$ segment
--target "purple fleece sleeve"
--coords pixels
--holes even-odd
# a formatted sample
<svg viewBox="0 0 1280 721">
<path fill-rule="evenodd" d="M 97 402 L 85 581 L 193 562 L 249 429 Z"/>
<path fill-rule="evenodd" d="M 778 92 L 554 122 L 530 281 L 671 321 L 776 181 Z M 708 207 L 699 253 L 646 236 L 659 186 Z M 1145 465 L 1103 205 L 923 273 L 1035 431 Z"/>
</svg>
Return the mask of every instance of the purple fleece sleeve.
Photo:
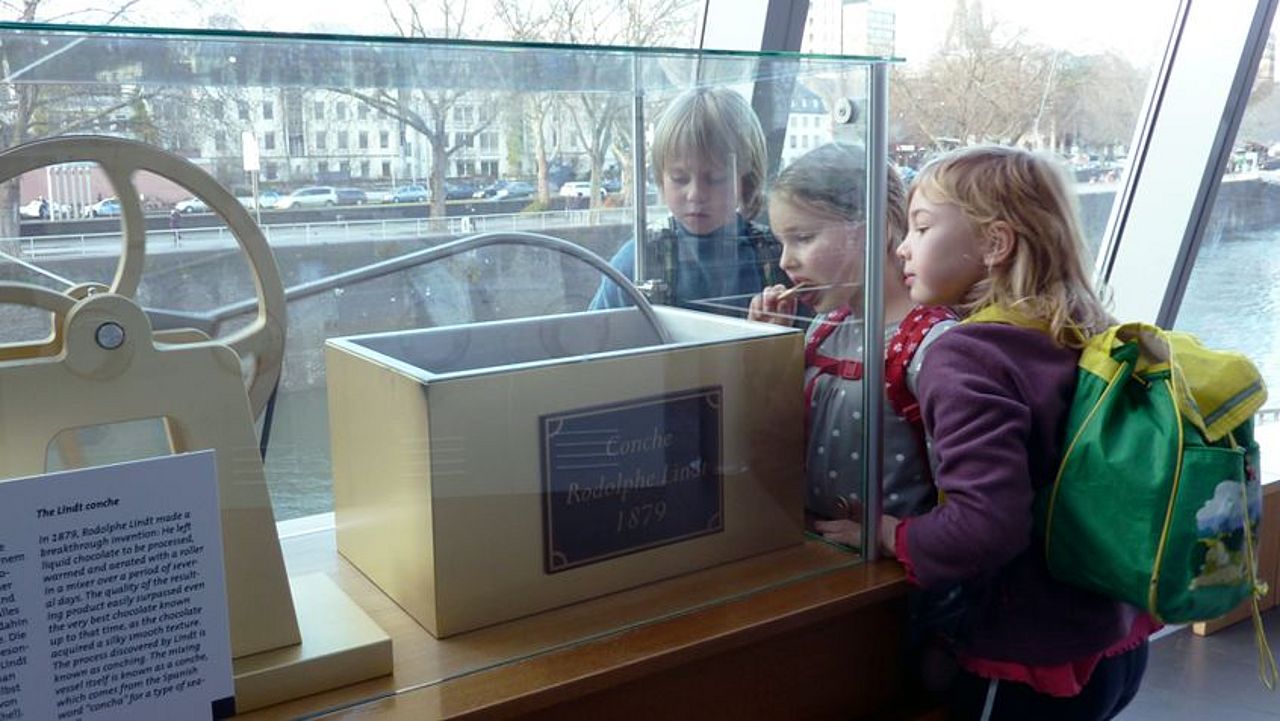
<svg viewBox="0 0 1280 721">
<path fill-rule="evenodd" d="M 939 588 L 995 572 L 1025 550 L 1031 541 L 1033 485 L 1030 477 L 1029 450 L 1032 434 L 1032 406 L 1024 396 L 1025 384 L 1011 349 L 993 339 L 981 326 L 960 326 L 942 335 L 929 351 L 919 377 L 919 396 L 925 424 L 937 458 L 936 484 L 945 494 L 945 502 L 926 514 L 913 519 L 904 533 L 914 574 L 924 588 Z"/>
</svg>

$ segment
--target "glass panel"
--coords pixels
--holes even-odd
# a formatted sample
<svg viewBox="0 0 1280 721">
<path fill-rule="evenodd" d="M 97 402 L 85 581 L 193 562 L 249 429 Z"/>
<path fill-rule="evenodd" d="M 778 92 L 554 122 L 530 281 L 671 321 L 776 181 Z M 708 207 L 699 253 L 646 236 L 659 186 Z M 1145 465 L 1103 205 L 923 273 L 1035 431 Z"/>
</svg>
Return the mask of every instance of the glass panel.
<svg viewBox="0 0 1280 721">
<path fill-rule="evenodd" d="M 79 132 L 138 142 L 189 159 L 214 180 L 176 182 L 168 165 L 130 174 L 117 170 L 140 145 L 26 174 L 0 196 L 0 210 L 43 198 L 60 211 L 19 221 L 15 212 L 0 212 L 3 277 L 61 290 L 88 279 L 108 286 L 137 255 L 121 251 L 130 232 L 149 254 L 134 294 L 171 343 L 228 335 L 255 318 L 254 267 L 236 245 L 267 244 L 285 286 L 287 325 L 281 381 L 269 411 L 266 473 L 278 520 L 334 510 L 343 556 L 386 590 L 385 558 L 408 583 L 432 584 L 433 607 L 395 599 L 436 636 L 495 638 L 503 621 L 531 631 L 495 653 L 463 654 L 407 684 L 432 682 L 858 562 L 857 554 L 804 537 L 803 332 L 812 309 L 789 327 L 747 321 L 747 304 L 765 285 L 805 280 L 807 302 L 835 287 L 849 291 L 859 278 L 784 277 L 766 228 L 766 191 L 779 169 L 802 157 L 783 154 L 789 127 L 809 127 L 808 150 L 835 139 L 866 149 L 870 59 L 659 50 L 2 25 L 0 49 L 14 103 L 4 106 L 8 146 Z M 641 587 L 646 602 L 548 629 L 540 612 L 574 602 L 617 605 L 616 590 Z M 634 306 L 633 284 L 614 286 L 619 303 L 595 303 L 609 257 L 616 276 L 652 281 L 653 317 Z M 865 245 L 865 211 L 842 221 L 845 256 Z M 864 159 L 835 175 L 864 204 Z M 49 322 L 39 310 L 16 339 L 33 345 Z M 713 95 L 743 112 L 687 104 L 689 97 Z M 115 197 L 112 212 L 82 212 Z M 245 380 L 255 382 L 262 370 L 245 362 Z M 642 252 L 618 252 L 637 238 Z"/>
<path fill-rule="evenodd" d="M 578 3 L 561 0 L 531 4 L 518 0 L 471 1 L 459 3 L 380 3 L 374 6 L 342 5 L 327 7 L 323 13 L 306 12 L 305 7 L 288 3 L 222 2 L 139 3 L 117 18 L 107 19 L 108 10 L 86 10 L 58 15 L 58 21 L 93 22 L 181 28 L 211 28 L 288 33 L 303 32 L 382 36 L 406 35 L 485 40 L 516 40 L 536 42 L 569 42 L 585 45 L 616 45 L 689 48 L 696 47 L 704 4 L 696 0 L 628 0 L 623 23 L 617 6 L 606 3 Z M 42 7 L 36 7 L 36 20 L 43 20 L 53 15 Z"/>
<path fill-rule="evenodd" d="M 1280 249 L 1280 133 L 1280 88 L 1277 84 L 1275 56 L 1276 29 L 1273 24 L 1229 161 L 1223 171 L 1215 203 L 1176 320 L 1176 327 L 1197 334 L 1207 346 L 1241 351 L 1258 365 L 1269 388 L 1280 388 L 1280 330 L 1274 318 L 1280 310 L 1280 261 L 1275 250 Z M 1259 417 L 1259 424 L 1271 424 L 1280 419 L 1280 405 L 1273 394 Z M 1280 442 L 1275 433 L 1279 426 L 1259 428 L 1259 436 L 1273 443 Z"/>
</svg>

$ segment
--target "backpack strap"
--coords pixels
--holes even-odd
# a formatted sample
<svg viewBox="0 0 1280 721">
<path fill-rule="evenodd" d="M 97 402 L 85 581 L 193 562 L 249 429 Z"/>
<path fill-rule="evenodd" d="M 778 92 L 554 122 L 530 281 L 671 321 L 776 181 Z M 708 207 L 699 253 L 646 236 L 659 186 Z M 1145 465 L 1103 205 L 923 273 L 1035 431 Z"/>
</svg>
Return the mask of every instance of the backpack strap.
<svg viewBox="0 0 1280 721">
<path fill-rule="evenodd" d="M 677 247 L 679 232 L 674 218 L 668 218 L 666 225 L 655 232 L 651 231 L 643 249 L 650 278 L 660 278 L 665 285 L 665 297 L 650 298 L 652 302 L 676 305 L 676 296 L 679 280 L 679 267 Z M 782 244 L 764 227 L 750 221 L 745 221 L 745 234 L 752 247 L 756 264 L 760 269 L 764 287 L 789 282 L 780 268 Z M 636 282 L 644 283 L 649 278 L 637 278 Z"/>
<path fill-rule="evenodd" d="M 781 244 L 768 229 L 751 221 L 746 221 L 746 234 L 754 249 L 756 261 L 760 268 L 765 287 L 787 282 L 786 275 L 780 270 L 780 263 L 782 251 Z"/>
<path fill-rule="evenodd" d="M 957 316 L 948 307 L 915 307 L 901 322 L 885 346 L 885 393 L 895 413 L 911 426 L 916 436 L 928 470 L 924 428 L 918 401 L 909 386 L 908 377 L 912 360 L 930 331 L 940 322 L 956 320 Z M 864 369 L 861 361 L 835 358 L 821 354 L 818 349 L 830 336 L 838 325 L 846 320 L 852 311 L 846 306 L 831 312 L 821 322 L 806 343 L 805 354 L 806 367 L 816 368 L 817 372 L 804 386 L 806 439 L 810 429 L 814 393 L 819 377 L 824 374 L 832 374 L 850 380 L 861 380 Z"/>
<path fill-rule="evenodd" d="M 891 406 L 898 415 L 917 428 L 922 439 L 924 432 L 919 403 L 911 389 L 908 382 L 909 369 L 916 353 L 931 330 L 940 322 L 958 320 L 956 315 L 950 308 L 934 306 L 917 306 L 899 324 L 894 334 L 886 344 L 885 391 Z"/>
<path fill-rule="evenodd" d="M 912 429 L 923 464 L 923 475 L 933 485 L 932 466 L 929 460 L 927 437 L 918 400 L 911 386 L 909 375 L 913 360 L 931 331 L 940 323 L 955 323 L 958 317 L 950 308 L 937 306 L 916 306 L 899 324 L 898 328 L 886 344 L 885 392 L 892 408 Z"/>
<path fill-rule="evenodd" d="M 678 235 L 675 218 L 668 218 L 667 225 L 658 230 L 650 230 L 642 250 L 645 254 L 645 262 L 646 273 L 650 278 L 635 278 L 636 283 L 643 283 L 652 278 L 660 279 L 665 286 L 659 291 L 652 294 L 650 301 L 656 304 L 674 305 L 676 297 L 678 264 L 676 246 Z"/>
<path fill-rule="evenodd" d="M 819 324 L 807 342 L 804 354 L 806 368 L 813 367 L 819 371 L 805 383 L 804 392 L 805 426 L 805 436 L 807 440 L 810 434 L 813 399 L 818 379 L 825 374 L 833 374 L 849 380 L 860 380 L 863 375 L 863 366 L 860 361 L 849 359 L 840 359 L 820 354 L 818 350 L 840 324 L 846 320 L 851 313 L 850 307 L 845 306 L 829 313 Z"/>
<path fill-rule="evenodd" d="M 1047 323 L 1024 314 L 1012 308 L 995 304 L 991 304 L 978 309 L 960 321 L 965 324 L 976 323 L 995 323 L 1033 329 L 1048 333 L 1050 328 Z"/>
</svg>

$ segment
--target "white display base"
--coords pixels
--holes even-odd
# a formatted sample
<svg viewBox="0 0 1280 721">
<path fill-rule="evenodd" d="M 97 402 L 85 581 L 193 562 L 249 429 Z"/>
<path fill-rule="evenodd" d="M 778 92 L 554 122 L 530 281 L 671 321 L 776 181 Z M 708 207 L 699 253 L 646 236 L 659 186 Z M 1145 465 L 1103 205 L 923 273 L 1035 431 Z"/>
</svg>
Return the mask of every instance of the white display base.
<svg viewBox="0 0 1280 721">
<path fill-rule="evenodd" d="M 303 642 L 297 645 L 233 659 L 233 669 L 237 712 L 244 712 L 392 673 L 392 646 L 390 638 L 373 620 L 324 574 L 312 573 L 289 579 Z"/>
</svg>

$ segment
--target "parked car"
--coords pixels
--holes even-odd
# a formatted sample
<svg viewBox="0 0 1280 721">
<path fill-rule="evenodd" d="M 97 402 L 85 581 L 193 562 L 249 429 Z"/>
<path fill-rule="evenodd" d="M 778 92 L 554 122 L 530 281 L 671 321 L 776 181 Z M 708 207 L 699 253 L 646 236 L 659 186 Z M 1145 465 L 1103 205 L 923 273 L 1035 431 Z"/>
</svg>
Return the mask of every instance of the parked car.
<svg viewBox="0 0 1280 721">
<path fill-rule="evenodd" d="M 570 181 L 563 184 L 560 188 L 559 195 L 566 198 L 587 197 L 591 194 L 591 185 L 590 181 Z M 600 198 L 606 197 L 607 192 L 603 187 L 600 190 Z"/>
<path fill-rule="evenodd" d="M 577 171 L 571 166 L 559 159 L 554 159 L 549 164 L 547 173 L 549 188 L 554 189 L 558 189 L 565 183 L 573 180 Z"/>
<path fill-rule="evenodd" d="M 260 207 L 264 209 L 276 208 L 282 197 L 280 193 L 274 190 L 264 190 L 259 193 L 258 203 Z"/>
<path fill-rule="evenodd" d="M 471 197 L 481 199 L 495 197 L 498 191 L 506 187 L 508 181 L 504 180 L 499 180 L 475 191 Z"/>
<path fill-rule="evenodd" d="M 512 199 L 530 197 L 536 192 L 536 187 L 530 183 L 524 181 L 500 180 L 475 192 L 473 197 L 478 198 L 501 199 L 508 198 Z"/>
<path fill-rule="evenodd" d="M 275 208 L 281 197 L 279 193 L 273 190 L 259 192 L 258 202 L 250 195 L 237 196 L 237 200 L 246 208 L 251 210 L 255 208 L 256 202 L 261 204 L 261 208 Z"/>
<path fill-rule="evenodd" d="M 19 215 L 21 219 L 48 219 L 50 215 L 50 204 L 44 198 L 37 198 L 24 204 L 19 207 Z"/>
<path fill-rule="evenodd" d="M 313 207 L 333 206 L 339 204 L 339 199 L 336 189 L 330 186 L 309 186 L 296 190 L 278 201 L 276 208 L 281 209 L 287 209 Z"/>
<path fill-rule="evenodd" d="M 471 198 L 477 189 L 476 185 L 469 181 L 449 179 L 444 182 L 445 188 L 445 200 L 466 199 Z"/>
<path fill-rule="evenodd" d="M 589 195 L 591 183 L 587 181 L 569 181 L 561 185 L 558 194 L 562 197 L 571 198 Z"/>
<path fill-rule="evenodd" d="M 121 207 L 118 199 L 112 197 L 97 202 L 87 207 L 85 213 L 90 217 L 98 217 L 117 216 L 121 215 Z"/>
<path fill-rule="evenodd" d="M 409 203 L 426 202 L 428 199 L 428 191 L 425 186 L 417 184 L 410 184 L 399 187 L 392 193 L 390 202 L 397 203 Z"/>
<path fill-rule="evenodd" d="M 209 206 L 201 199 L 197 197 L 191 197 L 176 203 L 173 208 L 184 214 L 203 213 L 211 212 Z"/>
<path fill-rule="evenodd" d="M 505 181 L 503 185 L 495 191 L 491 197 L 498 199 L 516 199 L 532 197 L 537 191 L 536 186 L 528 182 L 522 181 Z"/>
<path fill-rule="evenodd" d="M 505 198 L 512 199 L 529 198 L 536 194 L 537 190 L 536 186 L 531 183 L 523 181 L 512 181 L 504 188 L 498 191 L 495 197 L 501 199 Z"/>
<path fill-rule="evenodd" d="M 350 205 L 364 205 L 368 200 L 365 191 L 357 188 L 337 188 L 336 193 L 339 204 Z"/>
</svg>

